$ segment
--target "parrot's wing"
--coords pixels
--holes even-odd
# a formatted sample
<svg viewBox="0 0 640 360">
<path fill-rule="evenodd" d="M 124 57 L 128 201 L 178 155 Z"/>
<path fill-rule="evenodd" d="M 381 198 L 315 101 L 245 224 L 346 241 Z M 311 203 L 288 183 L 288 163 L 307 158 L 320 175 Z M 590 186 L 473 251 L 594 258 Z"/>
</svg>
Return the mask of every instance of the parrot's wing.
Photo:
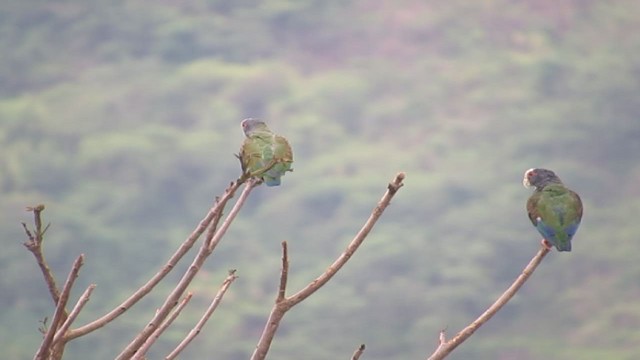
<svg viewBox="0 0 640 360">
<path fill-rule="evenodd" d="M 570 241 L 576 232 L 581 220 L 582 212 L 582 205 L 579 196 L 574 192 L 559 184 L 554 184 L 545 187 L 542 191 L 536 191 L 529 199 L 527 203 L 527 211 L 530 219 L 534 225 L 545 239 L 557 247 L 561 251 L 570 251 L 571 247 Z"/>
<path fill-rule="evenodd" d="M 292 149 L 287 139 L 282 136 L 276 135 L 275 134 L 273 148 L 274 158 L 280 162 L 293 162 L 293 156 Z"/>
<path fill-rule="evenodd" d="M 254 137 L 250 137 L 245 139 L 241 147 L 240 154 L 240 158 L 243 172 L 255 172 L 261 169 L 263 165 L 263 150 L 265 147 L 260 140 Z"/>
<path fill-rule="evenodd" d="M 280 179 L 287 171 L 291 171 L 291 165 L 293 161 L 293 157 L 292 150 L 286 138 L 278 135 L 274 135 L 268 151 L 265 151 L 264 155 L 269 157 L 264 166 L 271 167 L 264 173 L 263 178 L 267 186 L 279 186 L 281 181 Z"/>
</svg>

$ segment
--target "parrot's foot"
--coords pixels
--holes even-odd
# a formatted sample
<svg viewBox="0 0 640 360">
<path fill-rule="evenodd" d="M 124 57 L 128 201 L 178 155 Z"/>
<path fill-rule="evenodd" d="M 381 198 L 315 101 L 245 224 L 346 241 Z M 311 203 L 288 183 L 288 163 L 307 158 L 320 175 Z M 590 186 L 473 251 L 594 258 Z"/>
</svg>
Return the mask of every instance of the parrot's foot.
<svg viewBox="0 0 640 360">
<path fill-rule="evenodd" d="M 547 241 L 547 240 L 543 238 L 541 241 L 541 243 L 547 250 L 551 250 L 553 247 L 553 245 Z"/>
</svg>

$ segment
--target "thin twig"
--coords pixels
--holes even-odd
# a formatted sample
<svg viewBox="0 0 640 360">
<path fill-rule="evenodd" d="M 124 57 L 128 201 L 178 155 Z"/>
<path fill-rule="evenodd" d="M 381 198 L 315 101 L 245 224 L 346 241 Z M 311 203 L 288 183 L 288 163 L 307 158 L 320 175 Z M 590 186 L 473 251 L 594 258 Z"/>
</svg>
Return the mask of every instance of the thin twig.
<svg viewBox="0 0 640 360">
<path fill-rule="evenodd" d="M 84 255 L 81 254 L 74 262 L 64 285 L 54 313 L 53 319 L 40 347 L 34 358 L 36 360 L 47 360 L 52 349 L 52 342 L 60 324 L 64 319 L 66 313 L 65 308 L 73 285 L 78 275 L 79 270 L 84 261 Z"/>
<path fill-rule="evenodd" d="M 365 349 L 365 344 L 361 344 L 357 350 L 356 348 L 356 350 L 353 355 L 352 354 L 351 360 L 358 360 L 363 353 Z"/>
<path fill-rule="evenodd" d="M 427 360 L 438 360 L 443 359 L 458 346 L 467 339 L 481 326 L 494 316 L 517 292 L 527 280 L 550 250 L 543 245 L 541 248 L 524 269 L 518 277 L 512 284 L 486 311 L 470 324 L 458 333 L 455 337 L 448 341 L 445 341 L 444 330 L 440 332 L 440 343 L 437 349 Z"/>
<path fill-rule="evenodd" d="M 398 173 L 392 182 L 388 184 L 387 190 L 380 200 L 363 226 L 341 255 L 331 264 L 327 270 L 301 290 L 289 297 L 281 297 L 286 285 L 286 274 L 283 273 L 288 270 L 288 259 L 286 259 L 286 245 L 283 246 L 283 267 L 281 273 L 280 287 L 276 300 L 260 338 L 252 355 L 251 360 L 263 360 L 266 356 L 279 325 L 286 312 L 291 308 L 299 303 L 311 295 L 330 280 L 344 265 L 351 257 L 362 243 L 389 204 L 391 200 L 396 193 L 403 185 L 403 181 L 405 177 L 405 173 Z"/>
<path fill-rule="evenodd" d="M 56 333 L 53 340 L 52 345 L 53 346 L 60 342 L 64 335 L 85 305 L 89 300 L 92 293 L 96 286 L 95 284 L 90 284 L 87 288 L 83 293 L 78 300 L 67 318 Z"/>
<path fill-rule="evenodd" d="M 175 359 L 201 331 L 203 327 L 209 319 L 218 306 L 229 287 L 238 276 L 235 274 L 236 270 L 230 270 L 228 275 L 219 289 L 210 305 L 195 326 L 173 351 L 164 359 L 168 360 Z"/>
<path fill-rule="evenodd" d="M 175 320 L 179 315 L 183 309 L 189 302 L 193 295 L 190 291 L 182 300 L 175 309 L 169 316 L 154 332 L 140 348 L 137 352 L 143 355 L 147 353 L 149 349 L 162 334 Z"/>
<path fill-rule="evenodd" d="M 251 191 L 256 185 L 255 179 L 250 179 L 245 186 L 244 190 L 231 211 L 214 236 L 211 241 L 209 247 L 205 246 L 208 240 L 202 246 L 189 267 L 173 290 L 167 297 L 162 305 L 147 325 L 123 350 L 117 357 L 116 360 L 141 360 L 144 354 L 137 354 L 138 349 L 164 320 L 168 316 L 170 312 L 177 304 L 180 297 L 199 271 L 207 257 L 209 256 L 226 231 L 237 214 Z"/>
<path fill-rule="evenodd" d="M 108 313 L 97 319 L 79 328 L 70 330 L 65 336 L 66 341 L 86 334 L 104 326 L 118 317 L 128 310 L 147 294 L 168 274 L 174 269 L 176 265 L 191 248 L 197 240 L 212 222 L 216 225 L 218 220 L 222 215 L 222 212 L 227 203 L 234 195 L 236 191 L 242 184 L 246 180 L 242 177 L 231 183 L 222 196 L 216 199 L 215 203 L 186 240 L 181 245 L 164 266 L 145 284 L 137 290 L 128 298 L 122 303 Z"/>
</svg>

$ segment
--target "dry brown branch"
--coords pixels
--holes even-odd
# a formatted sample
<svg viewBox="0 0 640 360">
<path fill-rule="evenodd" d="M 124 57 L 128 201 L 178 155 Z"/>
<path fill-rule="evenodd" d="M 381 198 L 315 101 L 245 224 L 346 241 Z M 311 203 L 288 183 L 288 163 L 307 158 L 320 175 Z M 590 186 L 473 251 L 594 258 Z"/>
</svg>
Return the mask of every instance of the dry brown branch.
<svg viewBox="0 0 640 360">
<path fill-rule="evenodd" d="M 43 204 L 31 207 L 27 207 L 27 211 L 33 212 L 35 228 L 33 233 L 28 229 L 27 225 L 23 222 L 22 225 L 29 240 L 23 244 L 33 254 L 40 269 L 43 275 L 53 301 L 57 305 L 59 301 L 60 294 L 54 277 L 44 257 L 42 249 L 42 243 L 44 238 L 44 234 L 49 227 L 49 224 L 42 230 L 42 223 L 41 214 L 45 207 Z"/>
<path fill-rule="evenodd" d="M 118 317 L 125 312 L 151 291 L 168 274 L 191 248 L 204 231 L 213 223 L 212 227 L 216 226 L 228 201 L 233 197 L 236 191 L 246 180 L 244 176 L 230 184 L 221 197 L 217 198 L 213 206 L 188 237 L 171 257 L 161 270 L 156 273 L 149 281 L 137 290 L 128 298 L 122 303 L 105 315 L 79 328 L 70 330 L 65 336 L 65 341 L 79 337 L 104 326 Z"/>
<path fill-rule="evenodd" d="M 351 360 L 358 360 L 363 353 L 365 349 L 365 344 L 361 344 L 357 350 L 356 348 L 356 350 L 353 355 L 352 354 Z"/>
<path fill-rule="evenodd" d="M 444 330 L 441 331 L 439 337 L 439 345 L 433 354 L 428 357 L 428 360 L 438 360 L 443 359 L 449 354 L 458 346 L 472 335 L 476 330 L 490 319 L 513 297 L 535 270 L 550 250 L 543 245 L 540 250 L 536 254 L 518 277 L 506 291 L 481 315 L 474 321 L 458 333 L 455 337 L 448 341 L 446 339 Z"/>
<path fill-rule="evenodd" d="M 60 324 L 66 320 L 66 312 L 65 308 L 68 301 L 71 289 L 78 275 L 79 270 L 84 261 L 84 255 L 80 255 L 74 262 L 64 285 L 57 304 L 51 324 L 45 335 L 40 347 L 35 355 L 34 359 L 39 360 L 49 359 L 50 355 L 53 351 L 52 344 L 55 334 Z"/>
<path fill-rule="evenodd" d="M 222 224 L 219 229 L 217 229 L 211 238 L 207 238 L 205 242 L 208 247 L 208 252 L 211 253 L 215 248 L 225 234 L 231 224 L 237 215 L 250 193 L 252 189 L 259 185 L 261 181 L 254 179 L 249 179 L 245 187 L 238 200 Z"/>
<path fill-rule="evenodd" d="M 225 293 L 233 282 L 238 276 L 235 274 L 236 270 L 230 270 L 228 275 L 219 289 L 211 303 L 201 318 L 194 327 L 188 334 L 168 356 L 164 359 L 168 360 L 175 359 L 179 354 L 201 331 L 203 327 L 209 319 L 221 301 Z"/>
<path fill-rule="evenodd" d="M 182 300 L 175 309 L 170 315 L 154 332 L 140 348 L 137 352 L 144 356 L 148 351 L 148 350 L 162 334 L 175 320 L 180 314 L 184 307 L 188 304 L 191 299 L 193 295 L 190 291 Z"/>
<path fill-rule="evenodd" d="M 89 300 L 92 293 L 96 286 L 95 284 L 91 284 L 83 293 L 78 300 L 67 318 L 56 333 L 52 342 L 52 346 L 56 346 L 64 336 L 64 335 L 70 326 L 77 317 L 84 306 Z"/>
<path fill-rule="evenodd" d="M 253 188 L 257 186 L 260 182 L 256 179 L 250 179 L 233 208 L 219 229 L 217 227 L 221 216 L 216 216 L 208 230 L 207 235 L 199 252 L 201 256 L 202 263 L 213 251 L 226 232 L 232 222 L 235 218 Z M 170 318 L 167 320 L 163 321 L 161 325 L 149 336 L 136 352 L 132 359 L 142 359 L 148 350 L 175 318 Z M 193 275 L 186 284 L 188 285 L 199 270 L 201 265 L 197 267 L 192 267 L 194 270 Z M 177 317 L 176 311 L 172 313 Z M 186 346 L 191 340 L 184 345 Z"/>
<path fill-rule="evenodd" d="M 301 290 L 290 297 L 285 296 L 288 267 L 288 259 L 286 241 L 283 245 L 283 256 L 282 267 L 279 290 L 277 297 L 259 341 L 250 360 L 260 360 L 265 359 L 273 339 L 280 323 L 285 314 L 288 310 L 302 301 L 312 294 L 329 281 L 342 267 L 348 261 L 364 240 L 389 204 L 391 200 L 396 193 L 403 185 L 403 181 L 405 177 L 405 173 L 398 173 L 393 181 L 388 184 L 386 192 L 373 210 L 369 218 L 347 247 L 343 253 L 331 264 L 327 270 Z"/>
<path fill-rule="evenodd" d="M 189 267 L 173 290 L 167 297 L 162 305 L 147 325 L 125 348 L 117 357 L 116 360 L 135 359 L 142 359 L 143 354 L 135 354 L 140 347 L 163 321 L 177 304 L 179 299 L 200 269 L 204 262 L 214 249 L 215 245 L 219 242 L 244 203 L 250 192 L 256 185 L 257 181 L 251 178 L 247 183 L 241 195 L 220 228 L 216 232 L 209 244 L 207 239 L 203 244 Z"/>
</svg>

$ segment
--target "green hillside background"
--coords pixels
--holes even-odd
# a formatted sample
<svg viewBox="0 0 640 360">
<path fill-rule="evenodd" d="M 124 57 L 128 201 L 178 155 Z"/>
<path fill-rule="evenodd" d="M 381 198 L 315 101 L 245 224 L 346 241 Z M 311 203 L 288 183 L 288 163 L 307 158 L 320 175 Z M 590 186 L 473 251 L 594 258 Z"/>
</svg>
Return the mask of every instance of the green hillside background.
<svg viewBox="0 0 640 360">
<path fill-rule="evenodd" d="M 295 154 L 294 172 L 286 175 L 280 188 L 258 187 L 193 286 L 194 299 L 177 323 L 150 352 L 150 359 L 160 358 L 173 348 L 200 316 L 231 267 L 240 274 L 210 322 L 181 358 L 240 360 L 249 358 L 275 298 L 280 264 L 280 241 L 288 240 L 291 259 L 290 292 L 300 288 L 324 270 L 347 245 L 398 170 L 407 173 L 406 183 L 366 242 L 334 280 L 287 315 L 271 349 L 269 359 L 346 359 L 361 342 L 367 344 L 364 360 L 423 359 L 435 349 L 440 328 L 452 335 L 476 317 L 512 282 L 540 245 L 523 207 L 530 192 L 521 186 L 522 172 L 531 167 L 549 167 L 582 196 L 586 212 L 571 253 L 552 252 L 514 300 L 448 358 L 453 359 L 588 359 L 640 359 L 640 144 L 640 1 L 535 0 L 433 1 L 161 0 L 67 1 L 9 0 L 0 3 L 0 344 L 4 360 L 31 358 L 40 342 L 39 321 L 53 312 L 52 304 L 36 264 L 21 243 L 26 239 L 20 223 L 32 221 L 24 207 L 44 202 L 49 229 L 44 247 L 56 276 L 62 281 L 78 253 L 87 255 L 72 301 L 90 282 L 98 285 L 77 326 L 111 310 L 155 273 L 211 206 L 213 200 L 240 172 L 236 154 L 243 137 L 239 123 L 245 117 L 259 117 L 291 141 Z M 65 359 L 111 359 L 143 327 L 172 286 L 168 283 L 117 321 L 69 345 Z"/>
</svg>

